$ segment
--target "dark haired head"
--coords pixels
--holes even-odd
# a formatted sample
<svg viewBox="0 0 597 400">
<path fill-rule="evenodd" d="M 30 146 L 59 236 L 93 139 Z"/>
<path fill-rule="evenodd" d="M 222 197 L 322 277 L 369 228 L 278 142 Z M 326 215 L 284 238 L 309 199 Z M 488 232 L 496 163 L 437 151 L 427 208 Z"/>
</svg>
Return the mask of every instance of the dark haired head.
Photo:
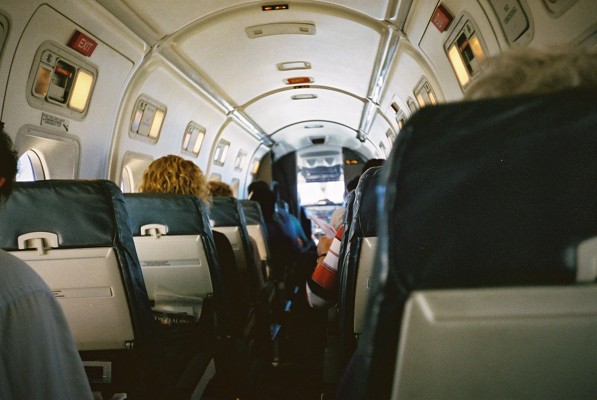
<svg viewBox="0 0 597 400">
<path fill-rule="evenodd" d="M 253 181 L 248 187 L 248 193 L 255 193 L 260 192 L 258 193 L 267 192 L 273 192 L 270 188 L 269 184 L 264 181 L 259 180 L 257 181 Z"/>
<path fill-rule="evenodd" d="M 4 124 L 0 122 L 0 177 L 4 178 L 4 184 L 0 188 L 0 200 L 2 203 L 7 200 L 11 193 L 12 192 L 14 180 L 17 172 L 17 168 L 18 156 L 11 139 L 3 130 Z"/>
<path fill-rule="evenodd" d="M 375 167 L 382 166 L 385 160 L 383 159 L 370 159 L 363 165 L 362 174 L 370 168 Z"/>
</svg>

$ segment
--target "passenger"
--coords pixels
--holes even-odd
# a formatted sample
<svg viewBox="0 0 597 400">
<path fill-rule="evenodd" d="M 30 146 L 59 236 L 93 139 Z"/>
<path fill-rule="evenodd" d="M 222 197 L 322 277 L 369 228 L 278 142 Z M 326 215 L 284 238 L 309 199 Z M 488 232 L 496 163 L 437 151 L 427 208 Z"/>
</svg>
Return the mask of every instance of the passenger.
<svg viewBox="0 0 597 400">
<path fill-rule="evenodd" d="M 229 185 L 221 181 L 211 180 L 208 183 L 208 187 L 213 198 L 214 197 L 234 197 L 233 191 Z"/>
<path fill-rule="evenodd" d="M 150 193 L 183 194 L 198 196 L 208 207 L 211 203 L 212 196 L 207 180 L 201 169 L 191 161 L 175 155 L 167 155 L 153 161 L 144 173 L 142 183 L 139 192 Z M 239 291 L 238 270 L 231 245 L 225 235 L 213 230 L 213 236 L 224 278 L 227 287 L 235 291 Z"/>
<path fill-rule="evenodd" d="M 210 180 L 212 181 L 208 181 L 208 187 L 210 191 L 212 197 L 234 197 L 234 193 L 229 185 L 221 181 Z M 251 237 L 249 237 L 251 243 L 253 258 L 254 265 L 261 266 L 262 262 L 259 253 L 257 242 Z M 262 284 L 265 282 L 265 275 L 260 267 L 259 272 L 260 274 L 259 279 Z"/>
<path fill-rule="evenodd" d="M 175 155 L 169 155 L 158 158 L 152 162 L 144 173 L 141 185 L 139 188 L 139 192 L 150 193 L 185 194 L 197 195 L 208 206 L 211 202 L 211 194 L 207 184 L 207 180 L 201 169 L 191 161 L 187 160 Z"/>
<path fill-rule="evenodd" d="M 268 246 L 271 252 L 272 274 L 275 279 L 280 279 L 285 277 L 286 269 L 294 267 L 301 253 L 301 247 L 302 245 L 291 220 L 276 212 L 275 205 L 275 195 L 266 182 L 262 181 L 255 181 L 248 186 L 249 199 L 256 201 L 260 204 L 267 229 L 267 236 Z"/>
<path fill-rule="evenodd" d="M 524 48 L 516 49 L 495 57 L 489 58 L 484 65 L 483 74 L 471 84 L 464 96 L 465 99 L 480 99 L 523 94 L 536 94 L 549 93 L 576 87 L 597 87 L 597 55 L 584 48 L 575 47 L 553 49 L 548 52 L 530 48 Z"/>
<path fill-rule="evenodd" d="M 22 260 L 0 249 L 0 395 L 0 399 L 93 399 L 89 383 L 71 333 L 62 310 L 53 293 L 42 279 Z M 4 123 L 0 123 L 0 208 L 12 193 L 14 179 L 17 171 L 17 154 L 8 135 L 3 130 Z"/>
<path fill-rule="evenodd" d="M 335 237 L 331 238 L 323 235 L 319 240 L 317 247 L 317 264 L 310 279 L 307 280 L 306 289 L 307 300 L 310 306 L 315 308 L 330 307 L 337 303 L 338 287 L 338 266 L 341 244 L 343 238 L 344 228 L 343 222 L 345 211 L 345 207 L 339 207 L 332 215 L 330 223 L 336 231 Z M 383 165 L 384 159 L 369 159 L 363 166 L 361 175 L 370 168 Z M 358 178 L 360 175 L 356 178 L 358 184 Z"/>
</svg>

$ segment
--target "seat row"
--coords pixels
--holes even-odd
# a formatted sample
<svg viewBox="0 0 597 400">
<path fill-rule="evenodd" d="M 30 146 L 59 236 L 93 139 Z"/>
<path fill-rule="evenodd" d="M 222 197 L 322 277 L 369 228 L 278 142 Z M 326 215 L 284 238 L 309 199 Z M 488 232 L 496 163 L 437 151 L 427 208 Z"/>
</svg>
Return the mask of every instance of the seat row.
<svg viewBox="0 0 597 400">
<path fill-rule="evenodd" d="M 203 385 L 216 372 L 219 389 L 231 396 L 240 394 L 251 384 L 243 380 L 254 358 L 273 356 L 272 328 L 275 287 L 267 278 L 268 258 L 263 232 L 264 228 L 258 204 L 229 198 L 215 198 L 210 210 L 195 196 L 143 194 L 123 194 L 113 182 L 105 180 L 49 180 L 16 184 L 13 195 L 6 205 L 11 211 L 0 214 L 0 246 L 29 263 L 53 290 L 64 311 L 93 388 L 107 399 L 117 393 L 126 393 L 129 399 L 169 398 L 178 399 L 189 398 L 198 385 Z M 254 257 L 255 248 L 260 254 Z"/>
</svg>

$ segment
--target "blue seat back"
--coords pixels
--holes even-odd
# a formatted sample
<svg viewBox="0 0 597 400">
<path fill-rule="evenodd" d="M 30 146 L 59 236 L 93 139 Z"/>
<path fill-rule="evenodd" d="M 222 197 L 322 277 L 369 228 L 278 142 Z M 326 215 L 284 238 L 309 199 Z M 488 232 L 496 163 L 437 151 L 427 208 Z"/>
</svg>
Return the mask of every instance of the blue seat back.
<svg viewBox="0 0 597 400">
<path fill-rule="evenodd" d="M 597 109 L 595 89 L 576 89 L 547 95 L 530 95 L 450 104 L 426 108 L 414 115 L 401 132 L 383 172 L 380 189 L 386 192 L 380 198 L 379 241 L 372 293 L 369 300 L 366 327 L 338 393 L 350 399 L 390 399 L 399 344 L 407 338 L 400 335 L 406 305 L 414 292 L 439 290 L 488 289 L 518 287 L 533 290 L 538 286 L 573 287 L 577 277 L 578 245 L 597 235 L 597 156 Z M 518 389 L 526 390 L 525 397 L 540 393 L 540 385 L 522 385 Z M 468 388 L 482 388 L 482 380 L 469 376 Z M 562 380 L 564 391 L 572 386 Z M 486 352 L 501 353 L 485 346 Z M 576 354 L 576 359 L 584 359 L 585 354 Z M 593 385 L 580 378 L 584 385 Z"/>
</svg>

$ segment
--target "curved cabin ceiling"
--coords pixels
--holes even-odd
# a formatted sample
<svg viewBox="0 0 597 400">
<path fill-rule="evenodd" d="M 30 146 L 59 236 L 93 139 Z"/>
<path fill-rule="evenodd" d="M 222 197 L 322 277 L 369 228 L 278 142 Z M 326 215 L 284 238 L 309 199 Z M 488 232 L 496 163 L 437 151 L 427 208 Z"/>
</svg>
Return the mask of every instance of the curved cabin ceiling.
<svg viewBox="0 0 597 400">
<path fill-rule="evenodd" d="M 263 11 L 264 2 L 228 1 L 151 0 L 97 0 L 105 7 L 129 26 L 157 52 L 188 77 L 227 115 L 264 144 L 272 148 L 275 158 L 321 141 L 311 139 L 325 137 L 325 144 L 349 147 L 368 157 L 374 156 L 374 146 L 363 146 L 376 116 L 386 74 L 395 52 L 400 35 L 392 20 L 410 6 L 411 1 L 368 0 L 366 6 L 359 0 L 325 2 L 309 1 L 275 2 L 270 4 L 287 4 L 288 10 Z M 323 122 L 317 133 L 303 126 Z M 292 69 L 296 62 L 305 69 Z M 290 70 L 283 68 L 285 63 L 290 63 Z"/>
</svg>

